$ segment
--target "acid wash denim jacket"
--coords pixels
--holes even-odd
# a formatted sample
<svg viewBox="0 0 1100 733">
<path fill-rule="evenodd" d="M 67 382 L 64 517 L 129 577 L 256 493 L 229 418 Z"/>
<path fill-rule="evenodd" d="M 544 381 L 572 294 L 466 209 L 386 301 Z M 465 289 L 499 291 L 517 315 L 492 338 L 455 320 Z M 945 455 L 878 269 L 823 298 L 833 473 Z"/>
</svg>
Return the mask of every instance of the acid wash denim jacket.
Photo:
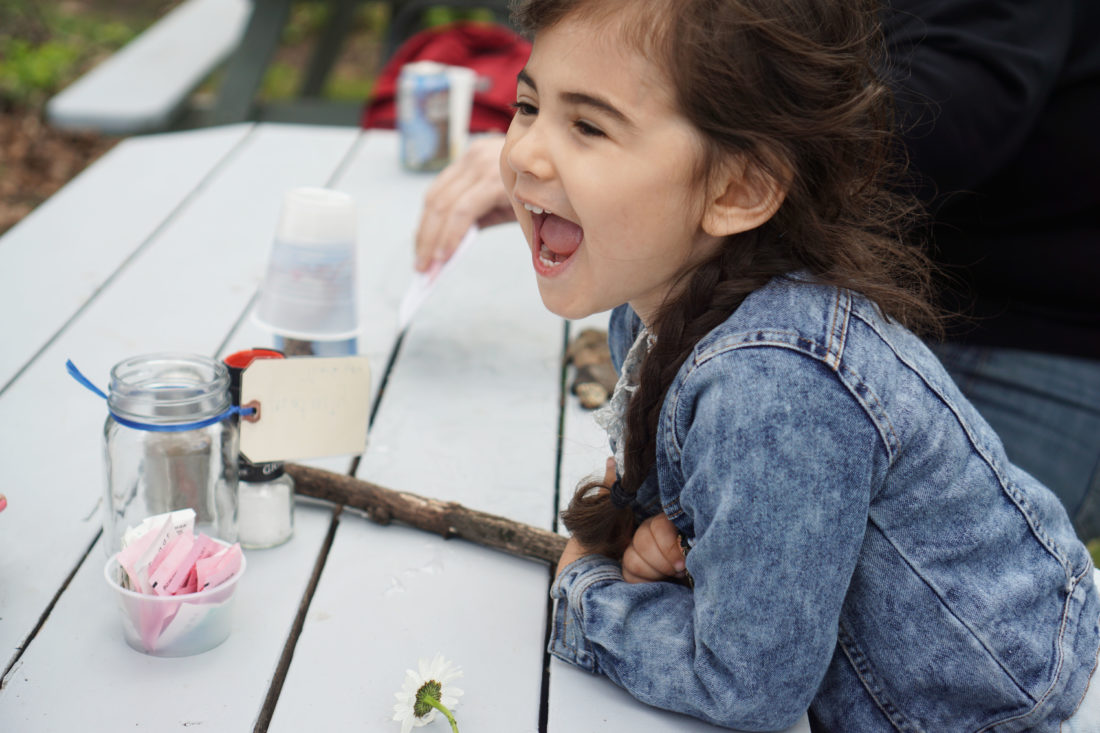
<svg viewBox="0 0 1100 733">
<path fill-rule="evenodd" d="M 744 731 L 784 730 L 809 710 L 815 730 L 872 733 L 879 731 L 1056 731 L 1082 698 L 1098 656 L 1100 600 L 1094 590 L 1091 559 L 1055 495 L 1006 459 L 1000 441 L 917 337 L 885 318 L 864 298 L 790 274 L 753 293 L 724 323 L 702 339 L 679 371 L 664 400 L 659 420 L 656 466 L 636 497 L 641 517 L 664 510 L 690 546 L 686 561 L 695 589 L 674 582 L 625 583 L 618 562 L 593 554 L 569 564 L 551 587 L 555 606 L 550 652 L 569 663 L 607 676 L 643 702 Z M 609 339 L 617 368 L 642 325 L 624 306 L 612 315 Z"/>
</svg>

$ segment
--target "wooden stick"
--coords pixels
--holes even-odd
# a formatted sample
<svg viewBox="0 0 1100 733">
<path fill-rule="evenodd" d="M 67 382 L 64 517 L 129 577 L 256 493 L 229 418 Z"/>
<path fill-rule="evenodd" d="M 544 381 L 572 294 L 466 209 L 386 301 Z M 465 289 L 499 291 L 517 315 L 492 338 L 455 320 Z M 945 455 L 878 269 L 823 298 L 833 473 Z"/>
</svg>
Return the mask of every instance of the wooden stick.
<svg viewBox="0 0 1100 733">
<path fill-rule="evenodd" d="M 385 525 L 395 520 L 413 527 L 438 534 L 445 538 L 457 537 L 518 556 L 539 560 L 556 565 L 567 540 L 558 534 L 496 515 L 469 509 L 455 502 L 444 502 L 410 493 L 391 490 L 361 479 L 299 464 L 287 463 L 285 469 L 294 478 L 296 493 L 366 511 L 373 521 Z"/>
</svg>

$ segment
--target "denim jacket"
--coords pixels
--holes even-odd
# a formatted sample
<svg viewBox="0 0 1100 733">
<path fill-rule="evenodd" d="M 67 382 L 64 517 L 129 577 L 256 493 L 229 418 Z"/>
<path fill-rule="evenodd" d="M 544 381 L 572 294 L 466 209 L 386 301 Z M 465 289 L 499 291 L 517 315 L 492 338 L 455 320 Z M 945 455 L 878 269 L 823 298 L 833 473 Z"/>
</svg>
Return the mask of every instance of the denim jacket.
<svg viewBox="0 0 1100 733">
<path fill-rule="evenodd" d="M 873 733 L 877 731 L 1056 731 L 1081 699 L 1098 656 L 1100 600 L 1094 590 L 1091 560 L 1055 495 L 1006 459 L 1000 441 L 917 337 L 885 318 L 861 296 L 790 274 L 753 293 L 728 319 L 699 342 L 667 391 L 659 419 L 656 467 L 636 497 L 642 516 L 664 510 L 690 546 L 686 561 L 695 588 L 669 582 L 626 584 L 617 561 L 591 554 L 569 565 L 551 587 L 556 603 L 549 651 L 567 662 L 607 676 L 643 702 L 744 731 L 780 730 L 795 724 L 808 708 L 816 730 Z M 623 306 L 612 317 L 609 341 L 618 367 L 642 324 Z"/>
</svg>

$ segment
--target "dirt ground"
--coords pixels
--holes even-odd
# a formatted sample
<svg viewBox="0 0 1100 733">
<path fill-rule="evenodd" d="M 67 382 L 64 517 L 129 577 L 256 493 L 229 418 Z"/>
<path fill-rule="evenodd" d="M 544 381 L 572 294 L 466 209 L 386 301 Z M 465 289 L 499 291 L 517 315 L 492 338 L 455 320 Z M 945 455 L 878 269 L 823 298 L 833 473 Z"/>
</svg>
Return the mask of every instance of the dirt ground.
<svg viewBox="0 0 1100 733">
<path fill-rule="evenodd" d="M 0 234 L 10 228 L 89 164 L 115 144 L 116 139 L 87 134 L 75 134 L 58 132 L 45 125 L 37 113 L 24 111 L 0 111 Z"/>
<path fill-rule="evenodd" d="M 68 181 L 114 145 L 117 139 L 88 134 L 73 134 L 54 130 L 45 124 L 38 109 L 15 108 L 0 102 L 0 235 L 11 227 Z M 94 13 L 134 23 L 140 27 L 149 24 L 175 6 L 179 0 L 36 0 L 40 8 L 50 4 L 63 13 L 75 15 Z M 41 42 L 49 38 L 49 29 L 40 19 L 45 16 L 32 14 L 16 27 L 4 29 L 12 34 L 34 42 Z"/>
</svg>

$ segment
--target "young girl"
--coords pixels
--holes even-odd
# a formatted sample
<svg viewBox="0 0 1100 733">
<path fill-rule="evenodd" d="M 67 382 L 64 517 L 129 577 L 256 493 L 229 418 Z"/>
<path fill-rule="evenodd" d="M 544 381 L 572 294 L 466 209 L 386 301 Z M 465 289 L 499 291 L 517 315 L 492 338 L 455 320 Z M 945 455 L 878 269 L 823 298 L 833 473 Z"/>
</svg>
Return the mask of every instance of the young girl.
<svg viewBox="0 0 1100 733">
<path fill-rule="evenodd" d="M 573 534 L 559 565 L 551 651 L 563 660 L 606 675 L 644 702 L 742 730 L 774 730 L 792 726 L 808 709 L 814 729 L 830 731 L 1100 731 L 1100 684 L 1089 685 L 1100 644 L 1100 605 L 1090 559 L 1054 495 L 1006 460 L 1000 442 L 909 327 L 934 326 L 921 255 L 898 242 L 907 209 L 881 181 L 891 155 L 887 96 L 873 71 L 874 9 L 870 2 L 822 0 L 525 0 L 515 16 L 535 41 L 529 62 L 518 78 L 517 110 L 502 152 L 501 174 L 528 242 L 541 295 L 549 310 L 571 319 L 614 308 L 609 339 L 622 377 L 604 418 L 617 456 L 603 482 L 580 487 L 563 519 Z M 652 580 L 679 568 L 667 561 L 669 536 L 682 545 L 684 581 L 624 583 L 623 552 L 631 579 Z"/>
</svg>

